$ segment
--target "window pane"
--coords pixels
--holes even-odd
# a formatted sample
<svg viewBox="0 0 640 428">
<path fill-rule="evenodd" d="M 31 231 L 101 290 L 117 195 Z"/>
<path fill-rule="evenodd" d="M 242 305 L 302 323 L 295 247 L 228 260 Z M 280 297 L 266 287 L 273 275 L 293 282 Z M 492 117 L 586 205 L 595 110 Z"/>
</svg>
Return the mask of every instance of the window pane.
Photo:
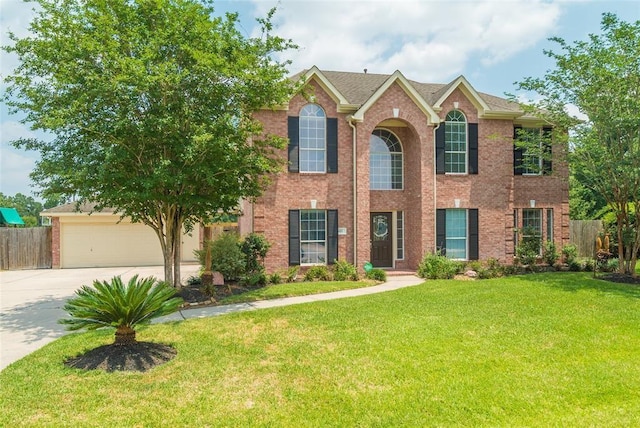
<svg viewBox="0 0 640 428">
<path fill-rule="evenodd" d="M 450 209 L 446 211 L 446 222 L 445 226 L 446 242 L 446 254 L 448 258 L 457 259 L 467 259 L 467 254 L 466 250 L 467 244 L 467 211 L 463 209 Z"/>
<path fill-rule="evenodd" d="M 301 108 L 299 122 L 299 148 L 300 172 L 325 172 L 326 158 L 326 118 L 323 110 L 318 106 L 314 104 L 309 104 Z"/>
<path fill-rule="evenodd" d="M 300 239 L 301 263 L 306 264 L 324 264 L 326 261 L 326 212 L 322 210 L 304 210 L 300 212 Z"/>
<path fill-rule="evenodd" d="M 388 131 L 384 130 L 375 130 L 372 134 L 370 140 L 370 189 L 375 190 L 381 190 L 402 189 L 403 185 L 403 157 L 401 145 L 395 135 Z"/>
<path fill-rule="evenodd" d="M 467 173 L 467 141 L 466 120 L 464 116 L 461 112 L 455 110 L 447 114 L 445 122 L 445 172 L 450 173 Z"/>
</svg>

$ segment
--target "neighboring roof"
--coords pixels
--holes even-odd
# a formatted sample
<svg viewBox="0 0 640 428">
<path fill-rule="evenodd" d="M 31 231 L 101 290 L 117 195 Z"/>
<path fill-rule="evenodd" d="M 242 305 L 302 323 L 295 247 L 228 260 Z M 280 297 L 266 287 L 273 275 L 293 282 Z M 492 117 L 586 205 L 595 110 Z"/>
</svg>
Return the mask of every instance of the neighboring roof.
<svg viewBox="0 0 640 428">
<path fill-rule="evenodd" d="M 460 76 L 448 84 L 424 83 L 407 79 L 398 71 L 392 74 L 363 73 L 321 70 L 314 66 L 310 69 L 301 71 L 290 78 L 296 80 L 304 77 L 310 80 L 315 78 L 339 104 L 338 111 L 350 110 L 357 111 L 366 104 L 371 105 L 385 91 L 379 91 L 384 85 L 385 89 L 391 83 L 395 82 L 411 86 L 405 90 L 418 96 L 423 100 L 417 100 L 423 107 L 428 106 L 430 110 L 438 111 L 442 102 L 455 90 L 460 88 L 478 109 L 481 116 L 492 117 L 498 117 L 507 116 L 513 118 L 521 116 L 523 112 L 517 103 L 493 95 L 477 92 L 464 77 Z"/>
<path fill-rule="evenodd" d="M 96 214 L 106 214 L 110 215 L 115 214 L 114 209 L 106 207 L 99 211 L 94 211 L 96 204 L 94 203 L 84 203 L 79 205 L 75 202 L 72 202 L 55 207 L 47 209 L 41 212 L 40 215 L 46 217 L 56 217 L 62 215 L 83 214 L 87 214 L 91 213 Z"/>
<path fill-rule="evenodd" d="M 15 208 L 0 208 L 0 224 L 7 225 L 26 225 Z"/>
</svg>

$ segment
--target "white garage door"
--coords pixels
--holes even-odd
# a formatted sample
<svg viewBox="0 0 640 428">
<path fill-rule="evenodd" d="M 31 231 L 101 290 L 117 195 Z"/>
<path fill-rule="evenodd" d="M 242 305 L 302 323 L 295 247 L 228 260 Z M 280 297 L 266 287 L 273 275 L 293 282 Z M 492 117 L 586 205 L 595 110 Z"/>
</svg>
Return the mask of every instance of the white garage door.
<svg viewBox="0 0 640 428">
<path fill-rule="evenodd" d="M 151 228 L 145 225 L 125 223 L 116 224 L 94 223 L 76 224 L 62 223 L 60 235 L 61 267 L 66 268 L 123 266 L 139 266 L 162 265 L 163 259 L 159 240 Z M 197 237 L 185 236 L 183 240 L 183 261 L 193 261 L 193 248 L 197 248 Z"/>
</svg>

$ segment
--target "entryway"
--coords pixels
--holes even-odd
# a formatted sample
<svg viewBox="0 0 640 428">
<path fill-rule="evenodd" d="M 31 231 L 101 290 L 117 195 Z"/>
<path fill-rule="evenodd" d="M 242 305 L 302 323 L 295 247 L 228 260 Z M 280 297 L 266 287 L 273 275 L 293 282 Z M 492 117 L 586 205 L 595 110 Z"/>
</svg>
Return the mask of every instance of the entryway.
<svg viewBox="0 0 640 428">
<path fill-rule="evenodd" d="M 370 233 L 371 241 L 371 249 L 370 251 L 371 257 L 370 261 L 374 267 L 385 268 L 393 267 L 392 213 L 389 212 L 370 213 L 371 223 L 371 229 Z"/>
</svg>

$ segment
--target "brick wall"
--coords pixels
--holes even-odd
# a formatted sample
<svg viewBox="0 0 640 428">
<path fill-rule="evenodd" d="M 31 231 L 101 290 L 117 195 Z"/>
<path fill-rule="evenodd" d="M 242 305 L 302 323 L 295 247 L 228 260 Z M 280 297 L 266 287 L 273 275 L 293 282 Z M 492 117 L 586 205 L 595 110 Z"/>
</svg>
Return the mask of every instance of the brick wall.
<svg viewBox="0 0 640 428">
<path fill-rule="evenodd" d="M 370 212 L 404 211 L 405 215 L 405 259 L 396 263 L 396 268 L 415 269 L 425 253 L 435 251 L 435 209 L 454 208 L 458 199 L 458 208 L 479 209 L 479 253 L 481 259 L 495 258 L 507 263 L 513 259 L 513 209 L 529 208 L 531 199 L 536 201 L 536 208 L 554 208 L 554 238 L 560 246 L 568 243 L 568 170 L 562 160 L 563 153 L 554 149 L 554 174 L 550 176 L 513 176 L 513 124 L 512 120 L 479 118 L 477 109 L 461 90 L 455 90 L 442 104 L 442 109 L 438 113 L 443 121 L 456 102 L 469 123 L 479 123 L 478 175 L 434 175 L 434 127 L 423 112 L 398 84 L 393 84 L 367 111 L 362 122 L 357 123 L 356 153 L 357 167 L 356 187 L 357 201 L 357 266 L 361 267 L 370 258 Z M 339 236 L 338 257 L 353 263 L 354 254 L 353 169 L 353 132 L 348 121 L 348 114 L 338 113 L 336 101 L 312 79 L 308 84 L 315 103 L 323 107 L 327 117 L 338 119 L 338 174 L 286 173 L 286 165 L 265 193 L 247 213 L 253 212 L 253 231 L 265 234 L 272 246 L 265 262 L 268 271 L 286 268 L 288 264 L 288 210 L 293 209 L 311 209 L 311 200 L 316 200 L 316 209 L 338 209 L 339 227 L 345 227 L 348 234 Z M 404 186 L 403 190 L 373 191 L 369 190 L 369 140 L 372 130 L 383 127 L 394 133 L 402 143 L 404 160 Z M 287 116 L 298 116 L 300 109 L 310 101 L 297 94 L 290 102 L 287 110 L 262 111 L 256 116 L 265 124 L 265 132 L 287 137 Z M 244 218 L 241 223 L 250 228 L 251 223 Z M 288 151 L 284 150 L 280 153 L 286 161 Z M 395 118 L 394 109 L 399 109 Z"/>
</svg>

